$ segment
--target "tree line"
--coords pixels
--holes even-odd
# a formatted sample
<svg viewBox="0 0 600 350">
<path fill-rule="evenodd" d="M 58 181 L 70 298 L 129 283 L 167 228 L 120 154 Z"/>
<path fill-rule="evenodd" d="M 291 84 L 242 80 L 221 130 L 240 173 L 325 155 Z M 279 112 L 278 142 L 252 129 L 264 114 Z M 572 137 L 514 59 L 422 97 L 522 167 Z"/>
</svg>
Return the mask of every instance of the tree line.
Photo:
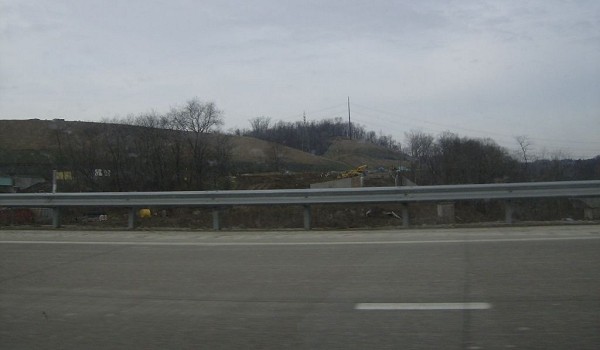
<svg viewBox="0 0 600 350">
<path fill-rule="evenodd" d="M 552 158 L 536 159 L 529 140 L 523 137 L 516 137 L 516 150 L 512 151 L 500 146 L 491 139 L 470 138 L 447 132 L 435 136 L 419 131 L 407 132 L 402 146 L 390 136 L 379 135 L 357 124 L 350 125 L 340 118 L 316 121 L 272 122 L 270 118 L 261 117 L 250 120 L 250 129 L 221 132 L 219 128 L 223 125 L 223 114 L 213 103 L 201 101 L 195 98 L 165 113 L 148 113 L 104 120 L 100 123 L 85 123 L 76 130 L 73 123 L 56 123 L 53 132 L 54 150 L 50 155 L 25 153 L 26 159 L 14 152 L 0 152 L 0 162 L 5 172 L 16 173 L 16 169 L 8 164 L 26 163 L 29 169 L 38 169 L 42 158 L 45 166 L 61 170 L 62 182 L 62 191 L 158 191 L 232 189 L 231 175 L 243 171 L 240 164 L 234 164 L 232 138 L 236 135 L 250 136 L 273 142 L 271 170 L 282 170 L 286 167 L 281 158 L 283 145 L 320 155 L 325 153 L 335 138 L 347 138 L 350 134 L 354 140 L 371 143 L 402 152 L 406 160 L 397 166 L 402 175 L 420 185 L 464 184 L 477 183 L 600 179 L 600 156 L 586 160 L 569 160 L 556 153 Z"/>
<path fill-rule="evenodd" d="M 402 149 L 407 153 L 409 165 L 404 174 L 420 185 L 465 184 L 504 182 L 557 181 L 600 179 L 600 155 L 593 159 L 583 160 L 573 160 L 561 158 L 559 153 L 549 159 L 536 159 L 531 150 L 531 144 L 525 137 L 515 137 L 520 148 L 512 152 L 488 138 L 481 139 L 465 137 L 449 132 L 445 132 L 437 136 L 419 131 L 412 131 L 405 134 L 406 145 Z"/>
<path fill-rule="evenodd" d="M 388 135 L 378 134 L 373 131 L 367 131 L 364 126 L 354 123 L 351 124 L 340 118 L 307 121 L 304 117 L 302 121 L 291 122 L 281 121 L 273 122 L 271 118 L 263 116 L 251 119 L 250 122 L 251 129 L 236 130 L 235 134 L 258 138 L 267 141 L 277 143 L 306 152 L 318 155 L 323 155 L 329 148 L 334 138 L 349 138 L 355 140 L 368 142 L 393 150 L 400 150 L 400 144 L 396 142 L 392 136 Z"/>
<path fill-rule="evenodd" d="M 59 168 L 68 170 L 73 174 L 71 182 L 65 182 L 65 186 L 71 186 L 74 190 L 93 191 L 157 191 L 180 190 L 201 190 L 227 187 L 226 181 L 232 169 L 230 136 L 215 132 L 223 122 L 222 112 L 217 109 L 214 103 L 204 103 L 197 99 L 188 100 L 183 106 L 173 108 L 166 114 L 148 113 L 122 118 L 116 118 L 85 128 L 77 134 L 68 129 L 57 128 L 55 132 L 58 151 L 56 164 Z"/>
</svg>

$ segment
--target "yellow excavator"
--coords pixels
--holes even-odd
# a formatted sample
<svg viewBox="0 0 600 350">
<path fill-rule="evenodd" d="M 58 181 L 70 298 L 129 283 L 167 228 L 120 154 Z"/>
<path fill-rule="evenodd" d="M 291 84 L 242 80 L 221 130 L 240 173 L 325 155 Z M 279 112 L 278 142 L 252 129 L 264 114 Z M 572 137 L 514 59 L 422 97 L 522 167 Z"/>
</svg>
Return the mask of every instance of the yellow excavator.
<svg viewBox="0 0 600 350">
<path fill-rule="evenodd" d="M 367 170 L 367 165 L 362 165 L 360 166 L 355 168 L 341 173 L 338 177 L 338 179 L 356 177 L 356 176 L 360 176 L 365 174 Z"/>
</svg>

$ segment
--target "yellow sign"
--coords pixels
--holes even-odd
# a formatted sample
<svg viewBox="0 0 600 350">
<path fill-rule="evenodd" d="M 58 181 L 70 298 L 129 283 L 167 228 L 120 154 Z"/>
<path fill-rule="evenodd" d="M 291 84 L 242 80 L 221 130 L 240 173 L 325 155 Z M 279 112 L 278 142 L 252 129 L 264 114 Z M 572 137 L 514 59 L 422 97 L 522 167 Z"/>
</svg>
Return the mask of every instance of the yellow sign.
<svg viewBox="0 0 600 350">
<path fill-rule="evenodd" d="M 73 180 L 72 172 L 68 171 L 57 171 L 56 174 L 56 180 L 60 180 L 67 181 Z"/>
</svg>

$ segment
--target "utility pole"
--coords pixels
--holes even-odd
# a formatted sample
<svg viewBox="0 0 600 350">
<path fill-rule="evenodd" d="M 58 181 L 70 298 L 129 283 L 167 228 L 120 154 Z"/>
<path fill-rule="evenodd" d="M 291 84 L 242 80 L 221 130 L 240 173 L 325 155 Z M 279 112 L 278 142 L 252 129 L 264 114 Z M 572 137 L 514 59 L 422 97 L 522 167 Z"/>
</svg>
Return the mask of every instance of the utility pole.
<svg viewBox="0 0 600 350">
<path fill-rule="evenodd" d="M 351 122 L 350 105 L 350 100 L 348 95 L 348 120 L 349 128 L 348 134 L 350 141 L 352 138 L 352 129 Z"/>
<path fill-rule="evenodd" d="M 301 146 L 302 151 L 304 151 L 304 147 L 306 139 L 307 139 L 306 120 L 306 113 L 304 110 L 303 115 L 303 122 L 301 134 Z M 308 149 L 308 142 L 306 142 L 307 146 Z"/>
<path fill-rule="evenodd" d="M 57 170 L 53 170 L 52 175 L 52 193 L 56 193 L 57 191 Z"/>
</svg>

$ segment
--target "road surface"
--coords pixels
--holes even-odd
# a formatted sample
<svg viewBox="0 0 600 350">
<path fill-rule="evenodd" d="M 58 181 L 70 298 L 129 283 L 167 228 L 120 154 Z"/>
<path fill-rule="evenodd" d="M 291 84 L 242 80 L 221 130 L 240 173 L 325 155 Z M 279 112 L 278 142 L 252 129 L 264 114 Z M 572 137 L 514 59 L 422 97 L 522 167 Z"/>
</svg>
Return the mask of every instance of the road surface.
<svg viewBox="0 0 600 350">
<path fill-rule="evenodd" d="M 0 230 L 0 349 L 389 349 L 598 349 L 600 345 L 600 225 L 515 228 L 320 232 L 87 232 Z"/>
</svg>

